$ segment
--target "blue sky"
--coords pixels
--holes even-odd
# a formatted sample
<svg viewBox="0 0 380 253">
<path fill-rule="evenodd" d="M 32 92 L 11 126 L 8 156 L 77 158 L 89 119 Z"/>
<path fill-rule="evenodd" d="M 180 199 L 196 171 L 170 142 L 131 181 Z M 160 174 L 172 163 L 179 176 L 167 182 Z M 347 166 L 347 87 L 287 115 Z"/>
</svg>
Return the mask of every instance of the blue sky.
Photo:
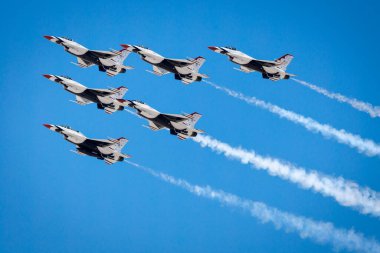
<svg viewBox="0 0 380 253">
<path fill-rule="evenodd" d="M 124 163 L 109 166 L 95 159 L 75 155 L 69 151 L 73 146 L 42 126 L 43 123 L 67 124 L 93 138 L 124 137 L 130 139 L 123 152 L 133 155 L 133 161 L 194 183 L 213 186 L 249 199 L 260 201 L 285 211 L 319 220 L 331 221 L 338 227 L 356 229 L 368 237 L 380 240 L 380 220 L 338 205 L 330 198 L 299 188 L 295 185 L 214 153 L 189 140 L 182 142 L 165 131 L 154 132 L 142 127 L 146 122 L 125 112 L 108 115 L 91 105 L 83 107 L 70 102 L 73 97 L 56 84 L 43 78 L 41 74 L 67 75 L 87 86 L 99 88 L 124 85 L 130 88 L 125 98 L 142 100 L 164 113 L 197 112 L 204 114 L 197 126 L 222 141 L 286 160 L 307 168 L 353 180 L 379 192 L 380 158 L 369 158 L 346 146 L 307 131 L 303 128 L 263 110 L 231 98 L 203 83 L 196 83 L 186 86 L 169 76 L 158 77 L 145 72 L 151 67 L 133 54 L 124 62 L 135 67 L 133 71 L 110 78 L 95 68 L 81 69 L 71 64 L 74 58 L 41 36 L 46 35 L 67 36 L 92 49 L 105 50 L 124 44 L 143 44 L 167 57 L 178 58 L 204 56 L 207 60 L 200 72 L 210 75 L 210 81 L 265 100 L 380 143 L 379 127 L 380 121 L 315 93 L 290 80 L 275 82 L 262 79 L 258 73 L 246 74 L 233 70 L 234 65 L 225 58 L 208 50 L 207 46 L 232 45 L 252 56 L 261 59 L 274 59 L 286 53 L 296 56 L 288 69 L 300 79 L 378 105 L 380 100 L 377 73 L 378 60 L 380 56 L 379 5 L 376 1 L 362 2 L 324 1 L 310 2 L 216 1 L 108 2 L 52 1 L 36 2 L 4 2 L 0 29 L 2 33 L 0 107 L 3 116 L 0 150 L 2 157 L 0 161 L 0 252 L 296 252 L 334 252 L 330 246 L 322 246 L 257 221 L 238 209 L 225 208 L 216 202 L 196 197 L 183 190 L 164 183 Z"/>
</svg>

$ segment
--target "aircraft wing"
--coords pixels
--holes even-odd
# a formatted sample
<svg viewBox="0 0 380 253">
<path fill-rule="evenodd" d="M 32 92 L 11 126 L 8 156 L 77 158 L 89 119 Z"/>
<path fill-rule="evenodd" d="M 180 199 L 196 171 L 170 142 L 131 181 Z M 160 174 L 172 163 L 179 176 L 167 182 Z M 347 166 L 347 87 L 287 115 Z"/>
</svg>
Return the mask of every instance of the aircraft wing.
<svg viewBox="0 0 380 253">
<path fill-rule="evenodd" d="M 94 55 L 99 58 L 101 58 L 105 59 L 114 57 L 118 55 L 118 54 L 108 51 L 91 50 L 88 51 L 90 52 Z"/>
<path fill-rule="evenodd" d="M 189 119 L 189 118 L 183 115 L 177 114 L 162 114 L 162 116 L 163 116 L 170 121 L 175 122 L 181 122 Z"/>
<path fill-rule="evenodd" d="M 153 71 L 147 70 L 146 71 L 150 73 L 154 74 L 158 76 L 161 76 L 169 73 L 169 72 L 163 69 L 153 65 Z"/>
<path fill-rule="evenodd" d="M 89 90 L 93 93 L 100 96 L 107 96 L 112 95 L 118 93 L 109 89 L 87 89 Z"/>
<path fill-rule="evenodd" d="M 166 60 L 172 64 L 177 67 L 183 67 L 194 64 L 194 63 L 195 62 L 184 59 L 176 59 L 166 58 Z"/>
<path fill-rule="evenodd" d="M 124 138 L 114 139 L 93 139 L 89 138 L 85 141 L 88 142 L 88 143 L 98 147 L 99 151 L 101 152 L 108 148 L 113 151 L 116 152 L 121 150 L 128 141 L 128 140 Z"/>
<path fill-rule="evenodd" d="M 105 139 L 92 139 L 88 138 L 86 141 L 96 146 L 100 147 L 104 146 L 108 146 L 113 144 L 115 143 L 111 140 Z"/>
<path fill-rule="evenodd" d="M 255 60 L 251 60 L 258 63 L 264 66 L 269 67 L 275 66 L 279 65 L 277 62 L 273 61 L 260 60 L 254 59 Z"/>
<path fill-rule="evenodd" d="M 248 68 L 244 66 L 240 65 L 240 68 L 234 68 L 234 69 L 242 72 L 247 73 L 255 72 L 255 70 Z"/>
<path fill-rule="evenodd" d="M 80 105 L 86 105 L 92 103 L 93 103 L 93 102 L 89 100 L 77 95 L 76 97 L 76 101 L 75 102 Z"/>
</svg>

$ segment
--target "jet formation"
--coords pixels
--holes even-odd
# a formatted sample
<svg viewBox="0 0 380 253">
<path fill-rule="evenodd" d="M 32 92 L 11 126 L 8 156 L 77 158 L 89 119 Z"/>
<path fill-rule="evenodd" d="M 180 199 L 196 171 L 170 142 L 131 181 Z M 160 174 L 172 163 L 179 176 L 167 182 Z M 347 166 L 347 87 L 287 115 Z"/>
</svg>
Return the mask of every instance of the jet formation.
<svg viewBox="0 0 380 253">
<path fill-rule="evenodd" d="M 119 103 L 117 99 L 121 99 L 128 90 L 124 85 L 114 89 L 95 89 L 89 88 L 71 79 L 70 77 L 47 74 L 43 75 L 43 76 L 50 80 L 60 84 L 64 87 L 64 89 L 76 96 L 76 101 L 71 101 L 80 105 L 85 105 L 93 103 L 97 103 L 97 108 L 105 111 L 106 113 L 111 114 L 116 111 L 120 111 L 124 110 L 124 106 Z"/>
<path fill-rule="evenodd" d="M 141 57 L 141 59 L 150 64 L 153 65 L 153 71 L 147 71 L 153 74 L 160 76 L 170 73 L 174 73 L 174 78 L 177 80 L 181 80 L 184 84 L 188 84 L 192 83 L 196 81 L 198 82 L 202 80 L 202 78 L 208 78 L 208 76 L 204 74 L 200 74 L 199 71 L 200 67 L 204 64 L 205 60 L 202 56 L 199 56 L 194 59 L 178 59 L 166 58 L 148 48 L 144 46 L 140 46 L 123 44 L 122 47 L 131 52 L 138 53 Z"/>
<path fill-rule="evenodd" d="M 286 69 L 294 57 L 290 54 L 286 54 L 283 56 L 273 61 L 265 60 L 259 60 L 252 57 L 240 51 L 233 47 L 222 47 L 210 46 L 209 49 L 215 52 L 220 54 L 227 55 L 229 60 L 234 63 L 240 65 L 239 71 L 246 73 L 250 73 L 256 71 L 261 73 L 264 79 L 269 79 L 273 81 L 277 81 L 281 79 L 288 79 L 295 74 L 286 73 Z"/>
<path fill-rule="evenodd" d="M 68 126 L 55 125 L 49 124 L 44 124 L 44 126 L 52 131 L 59 133 L 63 135 L 64 139 L 76 145 L 76 150 L 72 152 L 74 152 L 81 155 L 85 155 L 94 157 L 98 159 L 103 160 L 108 164 L 112 164 L 119 161 L 123 161 L 125 157 L 126 158 L 130 158 L 132 156 L 121 153 L 122 148 L 125 146 L 128 141 L 127 139 L 123 137 L 116 139 L 92 139 L 88 138 L 79 131 L 75 130 Z"/>
<path fill-rule="evenodd" d="M 174 79 L 178 80 L 187 85 L 209 77 L 198 72 L 206 60 L 201 55 L 195 58 L 179 59 L 167 58 L 144 46 L 138 45 L 122 44 L 120 50 L 111 49 L 106 51 L 91 50 L 67 37 L 43 36 L 48 40 L 65 48 L 63 49 L 77 58 L 76 65 L 82 68 L 87 68 L 97 64 L 99 70 L 112 77 L 134 68 L 123 64 L 130 53 L 137 53 L 142 60 L 152 65 L 153 69 L 150 73 L 160 76 L 170 73 L 174 74 Z M 123 86 L 105 89 L 89 88 L 67 76 L 48 74 L 42 75 L 50 80 L 62 85 L 64 89 L 75 96 L 74 102 L 79 105 L 96 104 L 98 109 L 104 110 L 107 114 L 111 114 L 117 111 L 122 111 L 127 107 L 135 109 L 137 115 L 148 120 L 149 128 L 155 131 L 163 129 L 169 130 L 170 134 L 176 136 L 181 140 L 194 137 L 205 132 L 194 127 L 202 115 L 196 112 L 189 114 L 172 114 L 162 113 L 143 102 L 138 100 L 129 100 L 123 98 L 128 89 Z M 105 161 L 108 165 L 121 161 L 131 156 L 120 152 L 128 141 L 125 137 L 114 139 L 92 139 L 88 138 L 80 132 L 68 126 L 45 124 L 43 125 L 49 129 L 63 135 L 64 139 L 76 145 L 75 153 L 90 156 Z M 293 58 L 291 54 L 287 54 L 273 61 L 256 59 L 232 47 L 221 47 L 211 46 L 207 48 L 217 53 L 225 55 L 234 63 L 240 65 L 239 71 L 247 73 L 260 72 L 263 78 L 275 81 L 289 78 L 295 75 L 285 72 Z"/>
<path fill-rule="evenodd" d="M 195 129 L 196 122 L 200 119 L 202 115 L 196 112 L 189 114 L 181 115 L 183 114 L 172 114 L 160 113 L 160 112 L 141 101 L 133 100 L 129 100 L 117 99 L 121 104 L 136 109 L 138 115 L 148 120 L 149 128 L 155 131 L 160 130 L 165 128 L 169 130 L 171 135 L 176 135 L 179 139 L 183 140 L 192 137 L 196 137 L 198 133 L 203 133 L 203 130 Z"/>
<path fill-rule="evenodd" d="M 97 64 L 99 71 L 105 72 L 109 76 L 114 76 L 120 73 L 124 73 L 128 70 L 133 69 L 133 67 L 123 65 L 124 61 L 130 53 L 130 52 L 124 49 L 107 51 L 91 50 L 76 42 L 69 38 L 65 37 L 47 36 L 43 36 L 48 40 L 59 45 L 63 46 L 65 51 L 77 57 L 77 63 L 72 62 L 73 64 L 78 66 L 82 68 L 87 68 Z"/>
</svg>

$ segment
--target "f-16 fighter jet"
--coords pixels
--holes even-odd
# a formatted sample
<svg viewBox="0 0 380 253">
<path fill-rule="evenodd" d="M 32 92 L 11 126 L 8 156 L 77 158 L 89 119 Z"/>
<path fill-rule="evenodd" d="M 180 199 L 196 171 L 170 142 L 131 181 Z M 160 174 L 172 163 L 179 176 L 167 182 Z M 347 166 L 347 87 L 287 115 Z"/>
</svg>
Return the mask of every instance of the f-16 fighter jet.
<svg viewBox="0 0 380 253">
<path fill-rule="evenodd" d="M 133 69 L 133 67 L 123 65 L 125 60 L 130 53 L 130 52 L 124 49 L 117 51 L 118 50 L 105 51 L 91 50 L 68 38 L 64 37 L 48 36 L 43 36 L 48 40 L 64 47 L 65 51 L 77 57 L 77 63 L 72 63 L 82 68 L 86 68 L 94 65 L 98 65 L 99 71 L 105 72 L 109 76 L 114 76 L 120 73 L 124 73 L 128 70 Z"/>
<path fill-rule="evenodd" d="M 121 153 L 122 148 L 125 146 L 128 140 L 124 138 L 112 139 L 90 139 L 85 136 L 80 132 L 73 129 L 68 126 L 53 125 L 49 124 L 44 124 L 44 126 L 51 130 L 59 133 L 63 135 L 64 139 L 76 145 L 76 151 L 72 151 L 81 155 L 85 155 L 95 157 L 98 159 L 103 160 L 108 164 L 112 164 L 119 161 L 123 161 L 125 157 L 126 158 L 130 158 L 132 156 Z"/>
<path fill-rule="evenodd" d="M 294 56 L 287 54 L 273 61 L 259 60 L 247 55 L 233 47 L 220 47 L 210 46 L 209 49 L 215 52 L 222 54 L 227 55 L 230 61 L 240 65 L 240 69 L 234 68 L 240 71 L 247 73 L 257 71 L 261 73 L 263 78 L 268 79 L 275 81 L 282 79 L 289 79 L 289 77 L 295 75 L 288 73 L 286 73 L 286 69 L 292 60 Z"/>
<path fill-rule="evenodd" d="M 85 86 L 73 80 L 70 77 L 54 75 L 47 74 L 43 75 L 43 76 L 50 80 L 58 83 L 62 85 L 64 89 L 77 96 L 74 102 L 80 105 L 86 105 L 92 103 L 96 103 L 98 109 L 103 109 L 106 113 L 111 114 L 119 110 L 119 111 L 124 110 L 124 106 L 120 105 L 117 99 L 121 99 L 128 90 L 127 88 L 122 86 L 118 88 L 112 89 L 92 89 Z"/>
<path fill-rule="evenodd" d="M 153 65 L 153 71 L 147 71 L 159 76 L 169 73 L 174 73 L 175 80 L 181 80 L 185 84 L 189 84 L 195 81 L 200 81 L 204 78 L 208 78 L 208 75 L 200 74 L 199 71 L 200 67 L 204 64 L 205 60 L 204 58 L 200 56 L 194 59 L 174 59 L 166 58 L 160 55 L 146 47 L 142 46 L 128 45 L 124 44 L 120 45 L 131 52 L 134 52 L 140 55 L 143 60 Z"/>
<path fill-rule="evenodd" d="M 166 128 L 170 130 L 170 134 L 175 135 L 180 139 L 183 140 L 188 138 L 197 136 L 198 133 L 203 133 L 203 130 L 195 129 L 196 122 L 200 119 L 202 115 L 195 112 L 191 114 L 186 115 L 174 114 L 167 114 L 161 113 L 154 109 L 148 105 L 140 101 L 134 100 L 127 100 L 119 99 L 120 103 L 126 106 L 129 106 L 137 110 L 137 114 L 143 117 L 148 120 L 150 129 L 155 130 L 153 131 L 160 130 Z"/>
</svg>

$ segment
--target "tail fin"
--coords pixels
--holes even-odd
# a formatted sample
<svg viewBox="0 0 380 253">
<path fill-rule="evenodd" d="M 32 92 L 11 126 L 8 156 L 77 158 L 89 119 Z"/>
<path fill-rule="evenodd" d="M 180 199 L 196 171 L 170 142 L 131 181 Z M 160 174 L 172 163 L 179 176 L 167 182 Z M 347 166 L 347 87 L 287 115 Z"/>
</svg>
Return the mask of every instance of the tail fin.
<svg viewBox="0 0 380 253">
<path fill-rule="evenodd" d="M 201 56 L 199 56 L 197 57 L 192 61 L 194 62 L 192 66 L 194 71 L 197 72 L 198 72 L 200 68 L 204 63 L 207 60 Z"/>
<path fill-rule="evenodd" d="M 127 144 L 128 141 L 129 140 L 123 137 L 120 138 L 116 139 L 112 139 L 109 141 L 115 142 L 109 146 L 115 151 L 120 152 L 121 152 L 122 148 Z"/>
<path fill-rule="evenodd" d="M 121 65 L 123 65 L 123 63 L 124 61 L 131 52 L 126 49 L 122 49 L 118 51 L 114 50 L 116 51 L 112 51 L 118 55 L 113 58 L 115 61 L 115 62 Z"/>
<path fill-rule="evenodd" d="M 115 99 L 119 99 L 123 98 L 123 97 L 128 90 L 129 89 L 123 86 L 121 86 L 112 90 L 113 91 L 117 93 L 113 94 L 113 96 Z"/>
<path fill-rule="evenodd" d="M 288 54 L 285 55 L 275 60 L 275 62 L 279 64 L 277 67 L 285 71 L 287 67 L 290 63 L 294 57 L 292 55 Z"/>
<path fill-rule="evenodd" d="M 193 113 L 185 116 L 189 118 L 189 119 L 183 122 L 183 123 L 189 127 L 192 127 L 193 128 L 197 122 L 202 116 L 202 115 L 196 112 Z"/>
</svg>

